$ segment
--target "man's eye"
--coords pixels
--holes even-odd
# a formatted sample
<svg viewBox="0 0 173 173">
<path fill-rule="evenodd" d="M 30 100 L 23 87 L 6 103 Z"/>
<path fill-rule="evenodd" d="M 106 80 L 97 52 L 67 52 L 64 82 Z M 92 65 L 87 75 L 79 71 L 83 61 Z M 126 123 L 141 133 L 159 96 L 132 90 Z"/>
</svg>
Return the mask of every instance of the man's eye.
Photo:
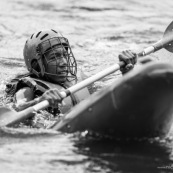
<svg viewBox="0 0 173 173">
<path fill-rule="evenodd" d="M 52 48 L 59 48 L 59 46 L 57 45 L 53 45 Z"/>
<path fill-rule="evenodd" d="M 51 49 L 52 48 L 47 48 L 49 49 L 46 49 L 45 53 L 49 52 Z"/>
<path fill-rule="evenodd" d="M 65 52 L 64 51 L 63 56 L 68 56 L 68 54 L 69 53 Z"/>
<path fill-rule="evenodd" d="M 59 52 L 55 53 L 56 57 L 61 57 L 61 53 L 57 53 Z"/>
<path fill-rule="evenodd" d="M 55 59 L 54 55 L 53 57 L 50 57 L 49 60 L 55 60 Z"/>
</svg>

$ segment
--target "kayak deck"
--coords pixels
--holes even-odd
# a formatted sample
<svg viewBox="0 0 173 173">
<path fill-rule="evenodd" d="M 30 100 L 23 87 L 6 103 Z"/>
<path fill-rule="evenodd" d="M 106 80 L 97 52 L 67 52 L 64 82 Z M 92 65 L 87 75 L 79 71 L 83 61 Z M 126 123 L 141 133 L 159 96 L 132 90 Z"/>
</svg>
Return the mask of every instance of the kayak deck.
<svg viewBox="0 0 173 173">
<path fill-rule="evenodd" d="M 59 129 L 65 132 L 74 132 L 78 131 L 91 130 L 99 133 L 113 136 L 122 138 L 129 137 L 149 137 L 162 136 L 166 135 L 171 127 L 173 120 L 173 66 L 169 64 L 161 63 L 149 63 L 142 66 L 141 69 L 132 71 L 122 77 L 119 81 L 115 81 L 112 85 L 106 88 L 101 90 L 90 97 L 73 108 L 71 112 L 66 115 L 63 119 L 54 126 L 54 129 Z"/>
</svg>

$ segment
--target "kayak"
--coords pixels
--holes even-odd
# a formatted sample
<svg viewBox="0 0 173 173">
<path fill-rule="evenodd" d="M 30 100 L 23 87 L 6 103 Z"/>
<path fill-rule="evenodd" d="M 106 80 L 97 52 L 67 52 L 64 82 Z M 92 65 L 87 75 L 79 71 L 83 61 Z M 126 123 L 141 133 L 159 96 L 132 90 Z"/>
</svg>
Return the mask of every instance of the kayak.
<svg viewBox="0 0 173 173">
<path fill-rule="evenodd" d="M 165 136 L 169 131 L 171 127 L 173 120 L 173 65 L 166 63 L 161 63 L 151 62 L 144 65 L 139 69 L 133 70 L 126 74 L 119 80 L 115 80 L 111 85 L 95 93 L 88 98 L 77 105 L 73 109 L 54 125 L 53 129 L 59 130 L 65 132 L 71 133 L 79 131 L 83 131 L 87 130 L 95 132 L 112 136 L 117 138 L 154 137 L 158 136 L 161 137 Z"/>
</svg>

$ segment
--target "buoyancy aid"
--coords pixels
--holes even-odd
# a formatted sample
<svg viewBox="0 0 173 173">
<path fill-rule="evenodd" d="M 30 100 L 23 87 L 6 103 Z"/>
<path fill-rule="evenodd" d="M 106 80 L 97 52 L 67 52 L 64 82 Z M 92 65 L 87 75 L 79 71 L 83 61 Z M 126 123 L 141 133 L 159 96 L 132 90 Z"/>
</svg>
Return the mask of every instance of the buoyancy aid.
<svg viewBox="0 0 173 173">
<path fill-rule="evenodd" d="M 13 97 L 17 91 L 25 87 L 29 87 L 33 90 L 34 94 L 34 97 L 40 97 L 46 90 L 56 88 L 60 91 L 62 91 L 68 88 L 73 85 L 75 84 L 73 83 L 67 82 L 62 85 L 60 85 L 48 82 L 47 81 L 36 78 L 35 78 L 28 76 L 26 77 L 16 78 L 11 81 L 12 82 L 8 84 L 6 90 L 7 95 L 9 95 Z M 90 94 L 90 93 L 87 87 L 83 89 L 82 89 L 79 91 L 73 94 L 72 94 L 63 100 L 65 104 L 65 105 L 62 106 L 56 109 L 56 107 L 53 111 L 50 107 L 48 110 L 48 111 L 53 114 L 60 113 L 68 113 L 74 105 L 87 98 Z M 78 81 L 79 83 L 82 79 L 83 80 L 82 76 L 79 76 Z"/>
</svg>

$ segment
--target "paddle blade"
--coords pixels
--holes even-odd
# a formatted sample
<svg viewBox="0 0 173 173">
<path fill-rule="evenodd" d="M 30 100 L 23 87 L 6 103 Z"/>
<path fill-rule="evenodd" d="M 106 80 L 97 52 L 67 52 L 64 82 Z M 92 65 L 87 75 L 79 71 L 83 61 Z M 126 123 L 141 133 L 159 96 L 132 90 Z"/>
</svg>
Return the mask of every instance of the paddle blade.
<svg viewBox="0 0 173 173">
<path fill-rule="evenodd" d="M 164 48 L 170 52 L 173 52 L 173 20 L 166 29 L 164 33 L 163 37 L 162 41 L 163 39 L 163 44 L 165 43 L 169 43 L 165 45 Z"/>
<path fill-rule="evenodd" d="M 35 111 L 33 107 L 30 107 L 22 111 L 18 112 L 16 112 L 8 108 L 4 107 L 0 107 L 0 126 L 11 126 L 17 123 L 21 122 L 26 119 L 35 115 L 34 114 L 33 112 Z"/>
<path fill-rule="evenodd" d="M 0 107 L 0 126 L 5 126 L 9 121 L 11 119 L 16 116 L 16 112 L 6 107 Z"/>
</svg>

